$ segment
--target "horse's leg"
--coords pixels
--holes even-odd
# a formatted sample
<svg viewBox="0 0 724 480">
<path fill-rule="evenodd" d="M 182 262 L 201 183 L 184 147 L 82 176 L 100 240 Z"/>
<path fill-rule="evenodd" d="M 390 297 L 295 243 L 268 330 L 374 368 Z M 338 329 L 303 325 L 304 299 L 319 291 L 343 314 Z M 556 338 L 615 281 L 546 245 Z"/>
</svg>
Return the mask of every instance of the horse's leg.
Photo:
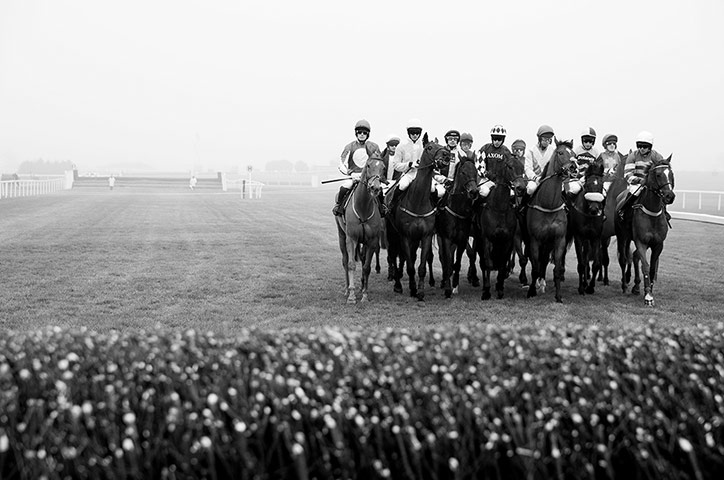
<svg viewBox="0 0 724 480">
<path fill-rule="evenodd" d="M 641 263 L 641 272 L 643 276 L 644 286 L 644 301 L 646 306 L 654 306 L 654 298 L 652 293 L 651 274 L 652 266 L 647 258 L 646 253 L 648 246 L 637 240 L 636 245 L 637 250 L 639 253 L 639 259 Z M 654 248 L 659 246 L 652 246 L 651 251 L 651 258 L 654 259 Z"/>
<path fill-rule="evenodd" d="M 465 248 L 469 261 L 469 267 L 467 275 L 467 279 L 470 284 L 474 287 L 480 286 L 479 278 L 478 277 L 476 267 L 477 245 L 476 247 L 477 239 L 474 237 L 472 246 L 466 242 L 466 248 Z"/>
<path fill-rule="evenodd" d="M 539 254 L 540 256 L 538 240 L 531 237 L 530 241 L 530 245 L 527 246 L 529 259 L 531 264 L 531 280 L 527 294 L 528 298 L 537 296 L 537 282 L 539 278 L 539 265 L 540 261 Z"/>
<path fill-rule="evenodd" d="M 481 274 L 483 278 L 483 286 L 481 298 L 483 300 L 487 300 L 491 298 L 490 287 L 490 271 L 487 264 L 486 259 L 486 255 L 488 240 L 481 240 L 479 243 L 480 250 L 478 252 L 479 261 Z"/>
<path fill-rule="evenodd" d="M 444 291 L 445 297 L 449 299 L 452 295 L 451 279 L 453 258 L 452 247 L 452 243 L 450 238 L 438 235 L 438 252 L 439 258 L 442 268 L 442 274 L 441 287 Z"/>
<path fill-rule="evenodd" d="M 361 290 L 361 302 L 368 302 L 368 293 L 369 278 L 371 271 L 371 267 L 373 259 L 376 253 L 378 260 L 379 258 L 379 245 L 375 248 L 368 246 L 365 249 L 365 255 L 363 259 L 362 271 Z"/>
<path fill-rule="evenodd" d="M 562 303 L 561 287 L 561 283 L 563 280 L 563 275 L 565 264 L 565 256 L 567 244 L 564 233 L 560 238 L 557 239 L 554 248 L 554 272 L 553 272 L 555 288 L 555 299 L 557 303 Z M 584 275 L 586 270 L 584 267 Z"/>
<path fill-rule="evenodd" d="M 420 246 L 421 253 L 420 262 L 417 270 L 419 279 L 418 283 L 419 287 L 417 294 L 417 299 L 424 302 L 425 292 L 425 281 L 426 271 L 429 264 L 430 274 L 432 276 L 432 261 L 425 262 L 424 259 L 432 257 L 432 235 L 429 235 L 421 239 Z M 435 283 L 431 282 L 431 287 Z"/>
<path fill-rule="evenodd" d="M 378 275 L 381 271 L 381 267 L 379 257 L 380 253 L 380 250 L 379 245 L 375 250 L 375 271 Z"/>
<path fill-rule="evenodd" d="M 586 294 L 595 294 L 595 289 L 596 281 L 601 271 L 601 242 L 600 238 L 594 238 L 590 240 L 590 258 L 592 261 L 592 274 L 586 290 Z"/>
<path fill-rule="evenodd" d="M 547 285 L 546 282 L 547 267 L 550 262 L 556 260 L 552 257 L 553 249 L 549 246 L 545 244 L 539 249 L 540 254 L 539 261 L 539 271 L 538 284 L 537 288 L 539 289 L 541 293 L 545 293 Z"/>
<path fill-rule="evenodd" d="M 348 296 L 349 294 L 349 286 L 350 286 L 348 269 L 349 271 L 349 257 L 347 247 L 347 238 L 345 230 L 338 224 L 338 238 L 340 250 L 342 254 L 342 265 L 344 270 L 345 276 L 345 295 Z"/>
<path fill-rule="evenodd" d="M 433 273 L 433 267 L 434 255 L 432 245 L 432 239 L 430 240 L 431 244 L 429 252 L 427 256 L 427 264 L 429 268 L 429 285 L 432 287 L 436 286 L 435 285 L 435 281 Z"/>
<path fill-rule="evenodd" d="M 387 281 L 391 281 L 395 279 L 395 265 L 396 261 L 394 255 L 390 253 L 390 250 L 388 250 L 387 259 L 388 268 L 388 272 Z"/>
<path fill-rule="evenodd" d="M 348 236 L 346 244 L 347 252 L 347 266 L 346 270 L 347 274 L 347 304 L 356 304 L 356 298 L 354 276 L 355 276 L 357 259 L 356 260 L 355 252 L 357 245 L 355 241 Z"/>
<path fill-rule="evenodd" d="M 516 248 L 519 260 L 519 265 L 520 269 L 519 280 L 521 286 L 528 286 L 528 279 L 526 273 L 526 269 L 528 262 L 528 258 L 524 249 L 522 241 L 518 236 L 516 239 Z"/>
<path fill-rule="evenodd" d="M 403 291 L 401 280 L 403 279 L 405 261 L 401 251 L 398 254 L 396 260 L 400 262 L 395 266 L 395 274 L 393 290 L 396 293 L 402 293 Z"/>
<path fill-rule="evenodd" d="M 599 271 L 599 281 L 603 281 L 602 282 L 604 286 L 609 286 L 608 268 L 610 263 L 609 248 L 611 237 L 601 239 L 600 252 L 601 264 L 601 268 Z"/>
<path fill-rule="evenodd" d="M 579 235 L 575 235 L 574 240 L 577 262 L 577 271 L 579 279 L 578 292 L 581 296 L 585 294 L 586 277 L 587 263 L 585 256 L 585 249 L 582 241 Z"/>
<path fill-rule="evenodd" d="M 408 239 L 403 239 L 403 250 L 405 253 L 405 260 L 408 277 L 409 291 L 411 297 L 417 297 L 417 290 L 415 266 L 417 259 L 417 254 L 418 242 L 413 242 Z M 424 257 L 420 260 L 424 262 Z"/>
<path fill-rule="evenodd" d="M 455 262 L 453 266 L 453 273 L 452 284 L 453 294 L 459 294 L 459 280 L 461 268 L 462 257 L 465 252 L 465 246 L 466 242 L 462 242 L 455 245 Z"/>
<path fill-rule="evenodd" d="M 630 280 L 631 256 L 630 245 L 630 239 L 626 238 L 622 235 L 618 234 L 617 237 L 617 242 L 618 260 L 621 271 L 621 284 L 622 292 L 625 293 L 628 287 L 628 284 Z M 628 268 L 628 274 L 626 273 Z"/>
</svg>

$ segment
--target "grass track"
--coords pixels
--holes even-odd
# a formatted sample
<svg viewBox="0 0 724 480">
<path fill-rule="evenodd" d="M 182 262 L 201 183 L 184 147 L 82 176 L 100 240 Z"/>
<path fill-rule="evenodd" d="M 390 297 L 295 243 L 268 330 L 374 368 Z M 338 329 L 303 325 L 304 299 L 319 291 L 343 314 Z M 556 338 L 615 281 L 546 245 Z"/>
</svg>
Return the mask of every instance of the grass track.
<svg viewBox="0 0 724 480">
<path fill-rule="evenodd" d="M 627 327 L 654 319 L 662 325 L 686 327 L 716 322 L 722 318 L 719 296 L 724 283 L 719 267 L 724 257 L 723 227 L 675 220 L 662 255 L 654 309 L 644 307 L 642 298 L 620 293 L 620 274 L 612 245 L 611 287 L 599 285 L 594 296 L 578 296 L 574 249 L 568 252 L 562 305 L 555 304 L 551 292 L 530 300 L 517 285 L 517 274 L 506 282 L 506 299 L 481 302 L 479 290 L 462 281 L 460 296 L 447 301 L 439 289 L 426 286 L 427 302 L 421 303 L 405 294 L 396 296 L 386 278 L 386 264 L 383 257 L 383 272 L 370 278 L 370 304 L 351 306 L 344 304 L 344 280 L 331 206 L 336 186 L 317 188 L 266 188 L 263 199 L 241 200 L 238 193 L 135 190 L 80 189 L 39 197 L 1 200 L 0 214 L 0 329 L 32 330 L 51 325 L 89 328 L 100 331 L 149 328 L 159 324 L 172 328 L 193 328 L 234 335 L 243 327 L 259 326 L 271 329 L 325 325 L 414 328 L 474 321 L 517 325 L 578 323 Z M 439 285 L 440 267 L 436 258 L 435 275 Z"/>
</svg>

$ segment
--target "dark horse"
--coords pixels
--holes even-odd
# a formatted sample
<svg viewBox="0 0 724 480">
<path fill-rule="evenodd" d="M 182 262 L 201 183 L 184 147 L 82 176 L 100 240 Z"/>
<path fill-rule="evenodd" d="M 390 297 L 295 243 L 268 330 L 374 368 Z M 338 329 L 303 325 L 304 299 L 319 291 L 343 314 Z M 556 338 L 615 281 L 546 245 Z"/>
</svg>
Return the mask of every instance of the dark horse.
<svg viewBox="0 0 724 480">
<path fill-rule="evenodd" d="M 446 298 L 450 298 L 453 294 L 458 292 L 461 261 L 470 233 L 473 212 L 472 207 L 473 201 L 478 197 L 477 178 L 477 172 L 474 161 L 465 159 L 456 165 L 452 190 L 443 197 L 444 206 L 437 214 L 435 225 L 438 240 L 439 256 L 442 267 L 442 281 L 441 286 L 444 290 Z"/>
<path fill-rule="evenodd" d="M 616 216 L 616 200 L 619 194 L 625 190 L 627 184 L 624 178 L 623 173 L 626 156 L 619 154 L 619 163 L 613 176 L 608 177 L 604 174 L 604 182 L 610 181 L 611 183 L 608 189 L 604 194 L 607 200 L 604 207 L 604 219 L 601 237 L 601 270 L 599 271 L 598 280 L 602 281 L 603 285 L 609 286 L 608 268 L 610 263 L 609 252 L 609 247 L 611 239 L 615 234 L 615 227 L 614 223 Z"/>
<path fill-rule="evenodd" d="M 527 293 L 528 297 L 536 296 L 538 286 L 543 293 L 545 289 L 545 277 L 548 264 L 552 253 L 554 261 L 554 280 L 556 291 L 555 296 L 556 302 L 562 303 L 561 292 L 561 282 L 564 276 L 565 268 L 566 239 L 567 227 L 567 215 L 562 194 L 562 182 L 571 174 L 571 168 L 575 168 L 575 163 L 570 159 L 575 158 L 572 148 L 572 142 L 566 141 L 560 142 L 556 139 L 556 148 L 551 159 L 547 164 L 542 174 L 542 178 L 537 189 L 531 197 L 526 216 L 526 221 L 529 258 L 531 262 L 531 282 Z"/>
<path fill-rule="evenodd" d="M 381 191 L 380 179 L 384 166 L 380 158 L 374 155 L 368 159 L 362 171 L 361 176 L 352 193 L 344 216 L 335 216 L 338 229 L 339 244 L 342 255 L 342 262 L 345 272 L 347 295 L 347 304 L 356 304 L 356 296 L 354 282 L 354 275 L 357 261 L 362 261 L 361 302 L 367 302 L 368 282 L 374 253 L 379 250 L 382 227 L 382 220 L 379 212 L 378 197 Z"/>
<path fill-rule="evenodd" d="M 639 294 L 640 277 L 638 261 L 640 261 L 644 279 L 644 299 L 647 306 L 654 306 L 653 287 L 657 277 L 659 259 L 668 231 L 668 225 L 665 214 L 665 206 L 673 203 L 675 197 L 673 172 L 670 165 L 671 155 L 668 158 L 650 165 L 646 172 L 646 178 L 640 194 L 633 205 L 630 217 L 622 219 L 617 215 L 615 223 L 618 247 L 619 262 L 622 272 L 621 286 L 624 293 L 627 288 L 628 280 L 626 276 L 626 269 L 631 260 L 630 244 L 633 240 L 636 249 L 633 257 L 635 276 L 633 294 Z M 646 254 L 647 249 L 651 250 L 650 261 L 647 261 Z"/>
<path fill-rule="evenodd" d="M 575 196 L 571 202 L 568 214 L 568 244 L 574 241 L 577 258 L 577 268 L 579 279 L 578 294 L 593 294 L 595 290 L 596 277 L 601 268 L 601 237 L 604 223 L 603 166 L 602 162 L 595 161 L 588 166 L 585 172 L 585 182 L 582 190 Z"/>
<path fill-rule="evenodd" d="M 387 216 L 388 254 L 394 258 L 400 257 L 402 262 L 406 265 L 409 282 L 410 295 L 424 301 L 424 281 L 426 274 L 426 259 L 430 258 L 432 251 L 432 237 L 434 232 L 436 208 L 431 201 L 431 187 L 433 175 L 433 168 L 440 168 L 450 163 L 450 151 L 435 142 L 427 141 L 427 133 L 423 139 L 424 148 L 415 177 L 405 192 L 399 192 L 399 200 L 391 204 L 391 212 Z M 401 292 L 402 268 L 395 270 L 395 291 Z M 419 278 L 419 292 L 415 274 L 415 266 L 418 248 L 420 251 L 420 263 L 417 274 Z"/>
<path fill-rule="evenodd" d="M 509 275 L 510 269 L 509 264 L 515 243 L 515 235 L 518 229 L 517 204 L 516 200 L 525 190 L 526 183 L 523 177 L 523 166 L 519 161 L 514 160 L 507 162 L 497 173 L 495 184 L 482 207 L 478 211 L 476 217 L 476 231 L 477 237 L 474 242 L 479 257 L 480 267 L 483 278 L 482 300 L 487 300 L 491 298 L 490 272 L 497 269 L 496 292 L 499 299 L 504 297 L 504 281 Z"/>
</svg>

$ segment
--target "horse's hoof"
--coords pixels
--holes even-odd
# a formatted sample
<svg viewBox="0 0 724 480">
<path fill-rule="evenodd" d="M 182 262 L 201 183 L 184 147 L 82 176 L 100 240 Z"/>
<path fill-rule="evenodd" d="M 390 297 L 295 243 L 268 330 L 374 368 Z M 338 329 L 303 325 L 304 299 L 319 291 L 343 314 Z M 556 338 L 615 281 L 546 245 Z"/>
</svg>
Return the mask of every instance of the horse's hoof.
<svg viewBox="0 0 724 480">
<path fill-rule="evenodd" d="M 498 291 L 497 294 L 497 298 L 499 299 L 503 299 L 504 295 L 504 292 L 502 291 Z"/>
<path fill-rule="evenodd" d="M 562 300 L 562 298 L 558 297 L 555 298 L 557 304 L 558 303 L 563 303 Z"/>
<path fill-rule="evenodd" d="M 367 303 L 369 301 L 368 298 L 367 294 L 365 294 L 361 296 L 360 303 Z"/>
<path fill-rule="evenodd" d="M 444 294 L 445 294 L 445 298 L 451 298 L 452 296 L 453 291 L 450 289 L 445 289 Z"/>
<path fill-rule="evenodd" d="M 654 297 L 650 294 L 646 294 L 644 299 L 645 303 L 646 306 L 653 307 L 654 305 Z"/>
<path fill-rule="evenodd" d="M 527 298 L 529 298 L 537 296 L 537 293 L 535 289 L 530 289 L 530 287 L 527 293 Z"/>
<path fill-rule="evenodd" d="M 476 288 L 480 286 L 480 282 L 478 278 L 474 278 L 471 282 L 471 286 L 476 287 Z"/>
<path fill-rule="evenodd" d="M 482 294 L 481 299 L 484 300 L 489 300 L 491 297 L 491 293 L 488 291 L 484 291 Z"/>
<path fill-rule="evenodd" d="M 425 296 L 424 292 L 419 292 L 416 296 L 419 302 L 424 302 Z"/>
<path fill-rule="evenodd" d="M 639 295 L 640 293 L 640 288 L 638 285 L 634 285 L 636 286 L 632 287 L 631 292 L 632 295 Z"/>
<path fill-rule="evenodd" d="M 418 295 L 417 296 L 417 291 L 415 290 L 410 290 L 410 297 L 416 298 Z"/>
<path fill-rule="evenodd" d="M 348 297 L 347 301 L 345 302 L 349 305 L 353 305 L 356 304 L 356 299 L 353 297 Z"/>
<path fill-rule="evenodd" d="M 402 294 L 403 292 L 403 290 L 401 286 L 394 285 L 393 290 L 395 293 Z"/>
<path fill-rule="evenodd" d="M 586 293 L 584 288 L 583 287 L 579 287 L 578 289 L 578 293 L 581 295 L 585 295 L 585 293 Z"/>
<path fill-rule="evenodd" d="M 604 286 L 608 286 L 610 285 L 609 280 L 608 278 L 604 278 L 603 280 L 603 284 Z"/>
<path fill-rule="evenodd" d="M 458 295 L 459 293 L 459 287 L 455 286 L 452 290 L 453 295 Z"/>
<path fill-rule="evenodd" d="M 434 287 L 435 285 L 435 280 L 431 278 L 429 281 L 429 285 L 430 287 Z"/>
<path fill-rule="evenodd" d="M 595 292 L 595 288 L 591 286 L 590 286 L 586 288 L 585 293 L 588 294 L 594 294 Z"/>
<path fill-rule="evenodd" d="M 381 268 L 380 267 L 376 267 L 375 270 L 375 271 L 378 275 L 381 271 Z"/>
</svg>

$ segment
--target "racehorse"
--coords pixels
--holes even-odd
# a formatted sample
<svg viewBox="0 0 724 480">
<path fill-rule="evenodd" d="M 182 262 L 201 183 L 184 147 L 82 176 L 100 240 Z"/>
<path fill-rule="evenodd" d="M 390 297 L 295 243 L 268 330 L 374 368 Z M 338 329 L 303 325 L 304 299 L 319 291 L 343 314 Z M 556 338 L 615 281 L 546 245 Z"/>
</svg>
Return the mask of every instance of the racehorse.
<svg viewBox="0 0 724 480">
<path fill-rule="evenodd" d="M 497 270 L 496 290 L 498 299 L 504 298 L 504 281 L 509 275 L 510 269 L 509 262 L 514 248 L 516 231 L 518 230 L 517 203 L 515 199 L 525 191 L 526 182 L 523 177 L 524 172 L 523 165 L 517 161 L 509 161 L 502 167 L 486 200 L 476 217 L 477 226 L 475 243 L 479 259 L 483 280 L 482 300 L 487 300 L 491 298 L 490 287 L 490 270 Z"/>
<path fill-rule="evenodd" d="M 579 280 L 578 294 L 593 294 L 595 290 L 596 277 L 601 268 L 601 237 L 604 219 L 603 173 L 604 167 L 602 162 L 595 161 L 588 166 L 585 172 L 585 182 L 582 190 L 571 201 L 568 213 L 568 245 L 574 241 L 576 251 Z M 592 269 L 589 267 L 593 263 Z"/>
<path fill-rule="evenodd" d="M 638 261 L 640 261 L 644 279 L 644 301 L 647 306 L 654 306 L 653 288 L 657 275 L 659 259 L 669 229 L 665 213 L 665 206 L 671 204 L 675 200 L 674 185 L 674 176 L 670 165 L 671 154 L 667 159 L 651 164 L 646 171 L 646 177 L 641 191 L 633 206 L 630 218 L 621 219 L 617 214 L 615 223 L 618 247 L 619 262 L 622 272 L 621 286 L 624 293 L 627 288 L 628 280 L 625 275 L 627 266 L 631 261 L 630 245 L 633 240 L 636 249 L 633 258 L 635 277 L 632 294 L 638 294 L 640 290 L 640 278 Z M 651 249 L 650 260 L 647 260 L 646 251 Z"/>
<path fill-rule="evenodd" d="M 572 141 L 556 141 L 556 148 L 552 157 L 545 167 L 538 187 L 531 197 L 526 216 L 526 223 L 529 258 L 531 262 L 531 282 L 527 293 L 528 297 L 536 296 L 538 288 L 545 292 L 545 278 L 547 266 L 552 254 L 554 259 L 554 280 L 556 292 L 555 296 L 556 302 L 561 303 L 561 282 L 564 276 L 565 266 L 567 219 L 566 206 L 562 196 L 562 183 L 576 167 L 572 160 L 575 156 L 572 150 Z"/>
<path fill-rule="evenodd" d="M 615 227 L 614 223 L 616 216 L 616 200 L 619 194 L 625 190 L 627 185 L 623 175 L 626 157 L 619 153 L 619 163 L 613 176 L 609 177 L 604 176 L 604 181 L 610 181 L 611 183 L 608 189 L 604 194 L 607 200 L 604 205 L 604 218 L 601 236 L 601 268 L 597 279 L 607 286 L 609 285 L 608 267 L 610 263 L 609 252 L 609 248 L 611 239 L 615 234 Z M 628 274 L 630 278 L 630 268 Z"/>
<path fill-rule="evenodd" d="M 367 295 L 369 276 L 374 253 L 379 250 L 380 239 L 382 228 L 382 221 L 379 210 L 377 197 L 381 191 L 380 180 L 384 165 L 378 157 L 373 155 L 367 161 L 348 203 L 344 216 L 335 216 L 338 229 L 339 244 L 342 255 L 342 262 L 345 272 L 347 296 L 347 304 L 356 304 L 354 277 L 357 261 L 362 261 L 361 296 L 361 302 L 369 301 Z"/>
<path fill-rule="evenodd" d="M 473 212 L 472 208 L 473 202 L 478 197 L 477 178 L 477 171 L 473 160 L 462 160 L 455 168 L 455 173 L 451 191 L 443 197 L 444 207 L 438 212 L 435 223 L 439 250 L 439 256 L 442 267 L 442 275 L 441 286 L 444 290 L 446 299 L 458 293 L 461 261 L 470 233 Z"/>
<path fill-rule="evenodd" d="M 451 152 L 436 142 L 428 141 L 426 133 L 423 138 L 423 152 L 419 162 L 415 178 L 404 192 L 399 192 L 399 199 L 391 208 L 391 212 L 387 216 L 388 254 L 395 258 L 399 257 L 406 266 L 409 282 L 410 295 L 424 301 L 424 281 L 426 274 L 426 259 L 430 258 L 432 251 L 432 237 L 434 232 L 436 208 L 432 203 L 430 196 L 434 168 L 440 168 L 450 163 Z M 395 291 L 401 292 L 402 268 L 395 270 Z M 415 266 L 418 248 L 420 251 L 420 264 L 417 272 L 420 290 L 416 281 Z"/>
</svg>

